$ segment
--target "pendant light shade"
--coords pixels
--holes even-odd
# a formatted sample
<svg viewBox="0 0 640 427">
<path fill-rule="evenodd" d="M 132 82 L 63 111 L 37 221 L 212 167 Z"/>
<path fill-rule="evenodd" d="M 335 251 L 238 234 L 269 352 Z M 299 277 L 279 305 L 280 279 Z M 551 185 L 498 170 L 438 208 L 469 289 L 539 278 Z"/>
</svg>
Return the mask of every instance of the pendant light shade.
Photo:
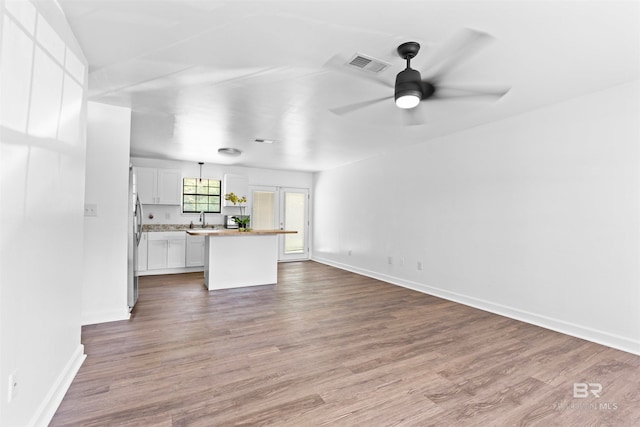
<svg viewBox="0 0 640 427">
<path fill-rule="evenodd" d="M 395 92 L 395 102 L 398 107 L 404 109 L 410 109 L 416 107 L 422 99 L 422 89 L 420 84 L 421 78 L 420 73 L 416 70 L 415 70 L 408 67 L 396 76 Z"/>
<path fill-rule="evenodd" d="M 407 94 L 404 94 L 398 97 L 397 96 L 395 100 L 397 107 L 403 109 L 409 109 L 414 108 L 420 103 L 420 97 L 416 94 L 411 93 Z"/>
</svg>

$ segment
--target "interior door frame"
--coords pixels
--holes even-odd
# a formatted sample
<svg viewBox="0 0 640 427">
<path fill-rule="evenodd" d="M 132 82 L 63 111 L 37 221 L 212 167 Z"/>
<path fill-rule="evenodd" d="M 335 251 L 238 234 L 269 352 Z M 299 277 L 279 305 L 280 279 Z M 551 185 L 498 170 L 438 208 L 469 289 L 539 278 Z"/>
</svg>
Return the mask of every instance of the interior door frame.
<svg viewBox="0 0 640 427">
<path fill-rule="evenodd" d="M 253 185 L 250 186 L 252 217 L 254 214 L 253 210 L 254 202 L 254 192 L 259 191 L 274 192 L 274 220 L 273 229 L 283 229 L 284 225 L 284 208 L 285 198 L 284 194 L 288 191 L 297 192 L 303 192 L 306 194 L 305 213 L 305 229 L 304 252 L 301 254 L 284 254 L 285 235 L 279 235 L 278 242 L 278 261 L 293 261 L 310 260 L 310 189 L 306 188 Z"/>
</svg>

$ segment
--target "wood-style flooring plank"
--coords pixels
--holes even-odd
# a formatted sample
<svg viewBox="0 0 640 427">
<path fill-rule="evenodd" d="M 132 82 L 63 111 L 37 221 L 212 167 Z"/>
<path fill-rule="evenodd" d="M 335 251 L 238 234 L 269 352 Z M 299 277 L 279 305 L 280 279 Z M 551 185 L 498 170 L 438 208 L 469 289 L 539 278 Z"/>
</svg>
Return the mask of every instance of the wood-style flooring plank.
<svg viewBox="0 0 640 427">
<path fill-rule="evenodd" d="M 50 426 L 215 426 L 219 425 L 336 426 L 525 426 L 640 425 L 640 357 L 383 282 L 309 261 L 279 264 L 279 284 L 207 292 L 202 273 L 140 277 L 140 297 L 130 320 L 83 327 L 82 338 L 87 357 L 54 417 Z M 601 383 L 601 397 L 573 398 L 573 383 Z"/>
</svg>

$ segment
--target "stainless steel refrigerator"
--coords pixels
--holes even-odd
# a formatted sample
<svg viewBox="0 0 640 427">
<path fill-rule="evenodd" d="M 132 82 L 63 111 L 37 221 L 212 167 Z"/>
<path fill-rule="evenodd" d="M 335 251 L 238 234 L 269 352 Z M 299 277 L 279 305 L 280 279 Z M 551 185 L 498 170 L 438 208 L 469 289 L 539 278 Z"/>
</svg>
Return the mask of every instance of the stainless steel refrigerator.
<svg viewBox="0 0 640 427">
<path fill-rule="evenodd" d="M 128 301 L 129 311 L 131 311 L 136 303 L 138 298 L 138 247 L 142 232 L 142 207 L 137 192 L 136 179 L 133 167 L 130 164 L 129 173 L 129 184 L 128 235 Z"/>
</svg>

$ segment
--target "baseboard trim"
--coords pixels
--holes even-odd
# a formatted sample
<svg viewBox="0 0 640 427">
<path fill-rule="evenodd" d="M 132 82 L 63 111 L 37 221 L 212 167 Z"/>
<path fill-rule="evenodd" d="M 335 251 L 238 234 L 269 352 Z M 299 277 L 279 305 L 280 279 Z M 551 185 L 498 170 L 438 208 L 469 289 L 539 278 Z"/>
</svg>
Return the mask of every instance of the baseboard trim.
<svg viewBox="0 0 640 427">
<path fill-rule="evenodd" d="M 84 326 L 93 324 L 111 322 L 115 321 L 130 320 L 130 314 L 128 308 L 122 310 L 114 311 L 110 312 L 88 313 L 82 313 L 81 325 Z"/>
<path fill-rule="evenodd" d="M 204 266 L 199 266 L 197 267 L 186 267 L 176 268 L 158 269 L 139 271 L 137 276 L 150 276 L 155 275 L 176 274 L 180 274 L 198 272 L 204 272 Z"/>
<path fill-rule="evenodd" d="M 29 426 L 40 427 L 44 427 L 48 426 L 56 412 L 78 371 L 86 358 L 83 345 L 79 344 L 72 356 L 52 386 L 50 390 L 29 423 Z"/>
<path fill-rule="evenodd" d="M 521 310 L 484 300 L 452 292 L 439 288 L 356 267 L 325 258 L 314 256 L 311 260 L 324 264 L 372 278 L 458 303 L 541 327 L 630 353 L 640 355 L 640 341 L 599 330 L 534 313 Z"/>
</svg>

